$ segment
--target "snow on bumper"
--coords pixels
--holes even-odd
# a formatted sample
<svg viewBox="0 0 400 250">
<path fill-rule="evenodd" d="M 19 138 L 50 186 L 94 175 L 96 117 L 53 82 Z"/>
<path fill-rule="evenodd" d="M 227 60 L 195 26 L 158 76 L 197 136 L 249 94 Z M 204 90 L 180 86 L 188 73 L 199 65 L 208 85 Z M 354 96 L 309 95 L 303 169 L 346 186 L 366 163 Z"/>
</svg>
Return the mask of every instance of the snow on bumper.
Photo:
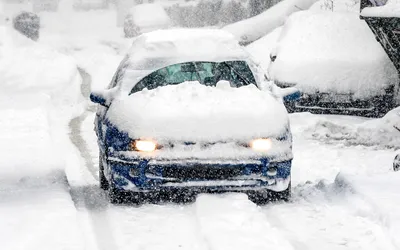
<svg viewBox="0 0 400 250">
<path fill-rule="evenodd" d="M 122 190 L 131 191 L 148 192 L 160 190 L 184 190 L 188 189 L 200 192 L 210 192 L 243 191 L 250 190 L 267 189 L 275 191 L 281 191 L 286 190 L 290 182 L 291 160 L 276 162 L 272 162 L 267 158 L 240 160 L 203 160 L 197 159 L 175 160 L 129 159 L 118 157 L 108 157 L 107 163 L 108 169 L 107 173 L 109 181 L 112 181 L 115 187 Z"/>
</svg>

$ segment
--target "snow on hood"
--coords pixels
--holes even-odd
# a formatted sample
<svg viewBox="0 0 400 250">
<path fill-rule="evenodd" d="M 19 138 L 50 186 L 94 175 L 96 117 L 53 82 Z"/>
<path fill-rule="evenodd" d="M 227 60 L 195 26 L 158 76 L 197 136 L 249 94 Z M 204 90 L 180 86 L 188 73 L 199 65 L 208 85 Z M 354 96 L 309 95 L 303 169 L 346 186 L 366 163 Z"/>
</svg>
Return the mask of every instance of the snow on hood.
<svg viewBox="0 0 400 250">
<path fill-rule="evenodd" d="M 354 13 L 317 12 L 309 11 L 303 11 L 292 15 L 288 20 L 283 29 L 275 52 L 278 58 L 270 65 L 269 72 L 271 77 L 275 80 L 280 82 L 297 83 L 298 88 L 304 93 L 329 92 L 349 94 L 361 99 L 383 94 L 385 88 L 398 82 L 398 77 L 396 69 L 364 21 L 359 19 L 358 15 Z"/>
<path fill-rule="evenodd" d="M 106 117 L 121 130 L 127 132 L 131 138 L 151 138 L 160 141 L 209 141 L 248 140 L 254 138 L 282 135 L 288 126 L 288 118 L 286 109 L 280 100 L 276 98 L 269 92 L 260 91 L 255 85 L 251 85 L 239 88 L 231 88 L 228 83 L 218 83 L 216 88 L 202 85 L 197 82 L 187 82 L 177 85 L 170 85 L 151 90 L 144 90 L 125 97 L 116 98 L 111 105 Z"/>
<path fill-rule="evenodd" d="M 371 7 L 364 8 L 361 13 L 362 16 L 373 17 L 396 17 L 400 18 L 400 0 L 387 0 L 387 1 L 383 6 Z M 377 3 L 380 1 L 376 1 Z"/>
</svg>

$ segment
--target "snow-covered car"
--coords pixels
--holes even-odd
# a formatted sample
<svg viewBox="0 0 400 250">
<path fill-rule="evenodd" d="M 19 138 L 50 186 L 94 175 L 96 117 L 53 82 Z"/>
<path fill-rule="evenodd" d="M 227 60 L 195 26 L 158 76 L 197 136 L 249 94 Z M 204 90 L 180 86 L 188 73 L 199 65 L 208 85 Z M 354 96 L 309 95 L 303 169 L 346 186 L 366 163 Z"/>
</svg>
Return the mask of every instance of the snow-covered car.
<svg viewBox="0 0 400 250">
<path fill-rule="evenodd" d="M 276 47 L 271 54 L 271 62 L 269 66 L 269 74 L 278 86 L 296 86 L 303 94 L 302 98 L 287 107 L 293 111 L 309 111 L 317 113 L 336 113 L 353 114 L 369 116 L 382 116 L 398 104 L 399 79 L 397 70 L 381 46 L 377 41 L 366 23 L 355 13 L 316 11 L 303 11 L 294 14 L 288 18 L 282 31 Z"/>
<path fill-rule="evenodd" d="M 118 68 L 107 90 L 101 91 L 93 91 L 90 96 L 92 102 L 99 103 L 95 120 L 95 129 L 100 150 L 99 175 L 101 188 L 108 189 L 111 202 L 121 202 L 126 196 L 138 200 L 143 196 L 157 194 L 195 194 L 201 192 L 214 192 L 235 191 L 246 192 L 252 200 L 260 203 L 270 199 L 288 199 L 290 195 L 292 151 L 292 139 L 287 112 L 281 99 L 294 99 L 301 94 L 294 88 L 281 89 L 266 80 L 265 76 L 253 62 L 231 34 L 220 30 L 197 29 L 158 30 L 144 34 L 135 39 L 130 51 Z"/>
<path fill-rule="evenodd" d="M 128 15 L 126 15 L 124 22 L 124 33 L 127 38 L 135 37 L 143 33 L 154 31 L 160 29 L 165 29 L 171 26 L 171 20 L 165 10 L 163 6 L 157 3 L 146 3 L 137 5 L 131 8 Z"/>
<path fill-rule="evenodd" d="M 20 13 L 13 19 L 13 25 L 14 29 L 20 32 L 20 33 L 33 40 L 36 41 L 39 39 L 40 24 L 40 20 L 39 16 L 34 13 L 24 11 Z"/>
</svg>

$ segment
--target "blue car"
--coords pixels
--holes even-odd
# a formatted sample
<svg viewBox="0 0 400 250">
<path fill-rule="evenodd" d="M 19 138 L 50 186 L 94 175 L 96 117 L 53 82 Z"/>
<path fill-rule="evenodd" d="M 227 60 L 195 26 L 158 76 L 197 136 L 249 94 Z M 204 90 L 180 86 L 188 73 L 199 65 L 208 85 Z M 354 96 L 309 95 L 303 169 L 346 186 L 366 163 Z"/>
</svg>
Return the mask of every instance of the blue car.
<svg viewBox="0 0 400 250">
<path fill-rule="evenodd" d="M 283 102 L 295 100 L 301 95 L 295 88 L 282 89 L 267 80 L 260 69 L 230 34 L 220 30 L 194 29 L 178 29 L 157 31 L 141 35 L 134 41 L 130 51 L 120 64 L 107 90 L 91 92 L 90 99 L 98 105 L 95 121 L 95 127 L 100 151 L 99 166 L 100 187 L 108 191 L 111 203 L 123 202 L 127 197 L 131 200 L 139 202 L 148 197 L 167 195 L 177 197 L 206 192 L 243 192 L 248 194 L 250 200 L 260 204 L 270 200 L 282 199 L 286 200 L 290 198 L 292 153 L 292 139 L 287 111 Z"/>
</svg>

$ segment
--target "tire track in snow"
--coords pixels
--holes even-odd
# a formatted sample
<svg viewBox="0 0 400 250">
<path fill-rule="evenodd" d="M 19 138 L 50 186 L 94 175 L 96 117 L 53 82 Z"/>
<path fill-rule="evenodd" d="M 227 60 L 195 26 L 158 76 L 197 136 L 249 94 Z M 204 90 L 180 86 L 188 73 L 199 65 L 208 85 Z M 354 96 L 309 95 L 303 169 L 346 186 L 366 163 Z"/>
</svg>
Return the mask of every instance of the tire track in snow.
<svg viewBox="0 0 400 250">
<path fill-rule="evenodd" d="M 267 217 L 263 214 L 260 207 L 248 200 L 247 195 L 243 194 L 229 194 L 215 195 L 203 194 L 198 196 L 195 204 L 196 210 L 196 215 L 203 235 L 212 250 L 223 250 L 228 249 L 233 250 L 238 249 L 255 250 L 264 249 L 291 250 L 295 249 L 280 231 L 280 229 L 274 226 L 269 222 Z"/>
<path fill-rule="evenodd" d="M 70 184 L 70 193 L 73 200 L 78 211 L 78 217 L 84 220 L 88 218 L 90 225 L 84 224 L 82 226 L 86 234 L 87 238 L 94 238 L 92 245 L 96 245 L 96 249 L 104 250 L 117 249 L 108 219 L 107 211 L 108 209 L 108 201 L 105 192 L 100 189 L 97 184 L 98 177 L 95 165 L 91 157 L 86 143 L 81 134 L 81 125 L 88 114 L 90 110 L 86 110 L 83 114 L 71 120 L 69 124 L 70 133 L 69 137 L 71 142 L 79 151 L 80 159 L 70 162 L 68 168 L 75 168 L 67 170 L 72 174 L 66 174 L 71 178 L 68 180 Z M 82 78 L 81 92 L 83 96 L 88 97 L 90 90 L 91 76 L 82 69 L 78 68 Z M 92 178 L 90 181 L 86 175 L 85 177 L 85 172 L 89 172 Z M 80 160 L 83 159 L 83 165 Z"/>
</svg>

